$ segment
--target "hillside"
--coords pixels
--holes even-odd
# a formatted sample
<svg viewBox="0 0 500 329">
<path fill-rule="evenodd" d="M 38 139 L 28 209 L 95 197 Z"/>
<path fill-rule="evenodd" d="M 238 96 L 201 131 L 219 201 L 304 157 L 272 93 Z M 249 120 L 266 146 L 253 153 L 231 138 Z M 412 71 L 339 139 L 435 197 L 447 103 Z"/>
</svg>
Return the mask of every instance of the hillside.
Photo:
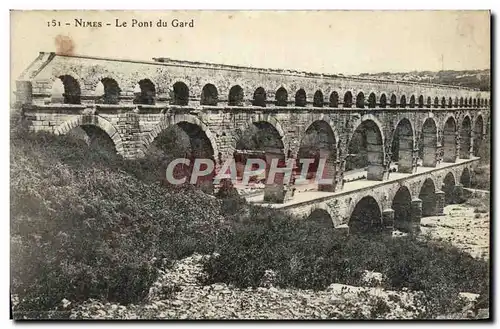
<svg viewBox="0 0 500 329">
<path fill-rule="evenodd" d="M 61 138 L 47 134 L 27 134 L 21 131 L 11 134 L 11 260 L 12 290 L 27 302 L 23 307 L 31 310 L 33 301 L 38 309 L 51 309 L 64 298 L 80 301 L 90 298 L 103 298 L 124 303 L 141 300 L 147 293 L 149 286 L 157 277 L 156 267 L 161 259 L 174 260 L 191 254 L 195 251 L 208 251 L 212 249 L 211 237 L 223 220 L 220 201 L 201 192 L 187 187 L 180 190 L 165 189 L 157 183 L 149 183 L 143 179 L 156 169 L 154 163 L 127 162 L 113 155 L 90 149 L 82 142 L 69 137 Z"/>
<path fill-rule="evenodd" d="M 11 134 L 11 287 L 15 318 L 105 318 L 107 307 L 114 311 L 128 309 L 126 318 L 148 318 L 163 317 L 149 302 L 161 303 L 166 312 L 174 312 L 172 318 L 259 317 L 256 308 L 266 309 L 264 301 L 274 305 L 267 318 L 381 318 L 402 317 L 400 307 L 408 307 L 412 317 L 434 318 L 439 315 L 459 311 L 464 308 L 458 292 L 481 294 L 473 309 L 488 308 L 488 262 L 476 259 L 445 242 L 430 241 L 424 237 L 408 236 L 401 238 L 383 235 L 344 235 L 334 230 L 332 224 L 305 218 L 299 220 L 276 210 L 251 206 L 238 198 L 219 199 L 205 194 L 191 187 L 165 187 L 152 179 L 159 165 L 151 159 L 128 161 L 99 149 L 89 149 L 85 144 L 68 136 L 55 136 L 44 133 L 32 134 L 14 128 Z M 342 288 L 336 292 L 328 290 L 332 285 L 371 286 L 364 274 L 374 272 L 379 278 L 375 291 L 385 290 L 384 299 L 366 294 L 363 289 L 354 301 L 343 303 L 341 298 L 353 297 Z M 400 302 L 408 291 L 418 299 L 409 306 Z M 306 304 L 312 304 L 303 315 L 293 313 Z M 331 313 L 332 302 L 343 306 L 339 313 Z M 139 315 L 134 305 L 147 310 L 147 314 Z M 194 253 L 204 255 L 192 263 Z M 269 298 L 262 296 L 262 289 L 271 293 Z M 288 301 L 300 300 L 301 306 Z"/>
<path fill-rule="evenodd" d="M 477 88 L 482 91 L 490 91 L 490 84 L 491 78 L 489 69 L 482 70 L 471 70 L 459 71 L 447 70 L 435 72 L 427 71 L 418 71 L 394 73 L 387 72 L 375 73 L 363 73 L 359 75 L 359 77 L 380 79 L 389 80 L 395 80 L 419 82 L 440 84 L 460 86 L 472 88 Z"/>
</svg>

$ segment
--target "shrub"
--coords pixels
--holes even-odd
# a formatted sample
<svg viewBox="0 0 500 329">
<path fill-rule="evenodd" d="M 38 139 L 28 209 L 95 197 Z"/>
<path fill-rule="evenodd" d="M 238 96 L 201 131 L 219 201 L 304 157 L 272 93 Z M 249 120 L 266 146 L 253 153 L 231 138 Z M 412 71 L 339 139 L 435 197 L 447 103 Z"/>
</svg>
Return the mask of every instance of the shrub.
<svg viewBox="0 0 500 329">
<path fill-rule="evenodd" d="M 488 162 L 488 165 L 475 168 L 474 173 L 471 178 L 471 185 L 473 188 L 486 190 L 490 190 L 491 183 L 491 179 L 490 166 Z"/>
<path fill-rule="evenodd" d="M 335 282 L 354 285 L 362 285 L 362 275 L 365 270 L 380 272 L 386 277 L 385 287 L 391 289 L 407 288 L 424 292 L 421 302 L 434 312 L 443 312 L 460 306 L 455 305 L 458 292 L 465 291 L 488 295 L 488 263 L 475 259 L 448 244 L 433 242 L 425 238 L 408 237 L 397 239 L 378 234 L 341 236 L 337 233 L 315 223 L 306 221 L 298 221 L 278 211 L 253 209 L 252 207 L 249 221 L 234 227 L 219 240 L 218 251 L 219 257 L 209 259 L 204 265 L 208 274 L 207 283 L 222 282 L 231 283 L 238 287 L 258 286 L 260 281 L 266 270 L 271 270 L 276 273 L 275 286 L 320 290 Z M 438 313 L 427 313 L 433 316 Z"/>
<path fill-rule="evenodd" d="M 31 134 L 14 133 L 11 139 L 11 262 L 12 292 L 19 295 L 20 301 L 19 310 L 46 310 L 54 308 L 64 297 L 74 302 L 92 298 L 125 303 L 137 302 L 142 299 L 157 276 L 156 264 L 161 258 L 176 259 L 189 255 L 195 251 L 206 252 L 213 250 L 219 228 L 223 224 L 219 201 L 186 187 L 183 191 L 168 189 L 139 177 L 153 177 L 154 168 L 145 168 L 144 163 L 125 161 L 114 155 L 98 149 L 91 150 L 79 141 L 69 137 L 59 137 L 43 133 Z"/>
<path fill-rule="evenodd" d="M 474 211 L 476 213 L 488 213 L 489 211 L 489 198 L 471 198 L 466 201 L 466 204 L 475 208 Z"/>
</svg>

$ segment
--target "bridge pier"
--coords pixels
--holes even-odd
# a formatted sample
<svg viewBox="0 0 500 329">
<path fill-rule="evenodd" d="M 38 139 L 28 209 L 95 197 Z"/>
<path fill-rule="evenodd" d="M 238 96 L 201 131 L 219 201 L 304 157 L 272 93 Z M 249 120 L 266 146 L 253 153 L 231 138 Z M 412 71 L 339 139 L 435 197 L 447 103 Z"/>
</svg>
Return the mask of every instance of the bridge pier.
<svg viewBox="0 0 500 329">
<path fill-rule="evenodd" d="M 453 131 L 446 130 L 446 127 L 443 133 L 443 162 L 453 163 L 456 162 L 459 149 L 458 148 L 458 133 Z"/>
<path fill-rule="evenodd" d="M 368 167 L 367 172 L 367 180 L 375 180 L 380 181 L 384 180 L 384 175 L 386 171 L 384 164 L 384 155 L 381 147 L 379 143 L 375 140 L 371 140 L 367 137 L 366 145 Z"/>
<path fill-rule="evenodd" d="M 465 201 L 464 194 L 464 188 L 462 184 L 459 183 L 455 185 L 453 191 L 453 203 L 462 203 Z"/>
<path fill-rule="evenodd" d="M 435 143 L 435 136 L 432 135 L 432 133 L 424 133 L 423 140 L 423 154 L 422 165 L 425 167 L 436 167 L 437 163 L 437 147 Z M 431 136 L 426 136 L 426 135 L 430 135 Z"/>
<path fill-rule="evenodd" d="M 332 150 L 323 148 L 320 148 L 320 159 L 326 160 L 323 170 L 320 174 L 321 179 L 329 179 L 333 180 L 332 184 L 318 184 L 318 190 L 320 191 L 335 192 L 336 188 L 336 184 L 337 180 L 336 173 L 337 172 L 336 163 L 332 157 Z"/>
<path fill-rule="evenodd" d="M 337 167 L 336 176 L 336 190 L 342 190 L 344 185 L 344 177 L 345 163 L 346 162 L 337 160 L 336 163 L 336 169 Z"/>
<path fill-rule="evenodd" d="M 385 166 L 378 164 L 369 164 L 367 170 L 367 180 L 373 180 L 380 181 L 384 180 L 384 175 L 385 177 L 386 170 Z"/>
<path fill-rule="evenodd" d="M 445 205 L 445 192 L 441 190 L 439 190 L 435 192 L 436 201 L 435 204 L 435 211 L 434 215 L 436 216 L 443 215 L 443 209 Z"/>
<path fill-rule="evenodd" d="M 279 161 L 285 159 L 282 153 L 278 151 L 272 150 L 267 150 L 265 153 L 266 169 L 265 176 L 264 199 L 265 202 L 274 203 L 281 203 L 285 202 L 287 198 L 288 190 L 284 183 L 285 172 L 279 172 L 275 174 L 274 179 L 270 182 L 268 181 L 270 168 L 273 161 Z M 283 168 L 284 170 L 287 168 Z"/>
<path fill-rule="evenodd" d="M 398 172 L 405 173 L 412 173 L 413 169 L 413 135 L 399 135 L 399 147 Z"/>
<path fill-rule="evenodd" d="M 466 143 L 465 148 L 464 150 L 460 149 L 460 158 L 465 159 L 470 159 L 472 155 L 472 146 L 473 144 L 472 137 L 461 137 L 461 143 Z"/>
<path fill-rule="evenodd" d="M 349 226 L 347 224 L 343 224 L 341 225 L 337 225 L 339 226 L 335 227 L 336 232 L 343 236 L 348 236 L 349 234 Z"/>
<path fill-rule="evenodd" d="M 395 212 L 392 208 L 388 208 L 382 211 L 382 219 L 383 231 L 386 233 L 391 233 L 394 229 L 394 220 Z"/>
<path fill-rule="evenodd" d="M 411 202 L 411 232 L 414 233 L 419 233 L 420 231 L 420 224 L 422 216 L 422 200 L 418 198 L 414 198 Z"/>
</svg>

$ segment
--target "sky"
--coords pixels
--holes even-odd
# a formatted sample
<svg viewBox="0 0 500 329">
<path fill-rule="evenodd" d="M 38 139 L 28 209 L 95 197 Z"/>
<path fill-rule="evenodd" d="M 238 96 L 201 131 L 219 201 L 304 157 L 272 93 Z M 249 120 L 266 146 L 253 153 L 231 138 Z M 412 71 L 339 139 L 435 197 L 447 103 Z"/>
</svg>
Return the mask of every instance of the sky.
<svg viewBox="0 0 500 329">
<path fill-rule="evenodd" d="M 450 70 L 483 69 L 490 67 L 490 13 L 485 11 L 246 11 L 35 11 L 11 11 L 11 82 L 37 57 L 39 51 L 61 51 L 82 55 L 144 60 L 149 60 L 154 57 L 168 57 L 176 59 L 258 67 L 293 69 L 320 73 L 351 74 L 385 72 L 403 72 L 417 70 Z M 91 22 L 101 22 L 102 27 L 74 27 L 76 18 Z M 182 21 L 194 21 L 194 27 L 171 27 L 171 21 L 176 18 Z M 131 27 L 133 19 L 153 23 L 153 27 Z M 160 19 L 167 22 L 168 27 L 156 27 L 156 22 Z M 61 26 L 49 27 L 52 20 L 61 22 Z M 123 22 L 129 24 L 123 28 Z"/>
</svg>

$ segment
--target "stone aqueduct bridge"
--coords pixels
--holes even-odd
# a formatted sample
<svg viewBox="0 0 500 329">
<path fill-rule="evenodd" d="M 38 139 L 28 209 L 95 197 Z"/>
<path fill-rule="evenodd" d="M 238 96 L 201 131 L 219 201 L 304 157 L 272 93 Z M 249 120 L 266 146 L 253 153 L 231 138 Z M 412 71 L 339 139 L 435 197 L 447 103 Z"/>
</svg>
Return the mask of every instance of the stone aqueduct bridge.
<svg viewBox="0 0 500 329">
<path fill-rule="evenodd" d="M 313 147 L 327 160 L 325 175 L 334 179 L 334 185 L 321 187 L 326 196 L 316 196 L 316 201 L 286 201 L 281 207 L 294 207 L 302 212 L 315 212 L 313 204 L 333 217 L 335 226 L 341 226 L 354 218 L 379 218 L 382 226 L 391 226 L 393 221 L 410 217 L 417 222 L 421 213 L 427 215 L 439 213 L 443 205 L 460 193 L 460 183 L 468 180 L 477 161 L 478 151 L 489 127 L 491 101 L 489 93 L 460 87 L 397 81 L 376 80 L 284 70 L 263 69 L 182 61 L 160 58 L 145 62 L 41 53 L 18 79 L 16 86 L 17 102 L 33 131 L 45 130 L 58 134 L 65 134 L 80 126 L 90 135 L 104 133 L 112 140 L 117 153 L 131 159 L 144 156 L 156 137 L 168 127 L 175 125 L 187 132 L 195 155 L 211 156 L 219 165 L 233 155 L 244 133 L 252 130 L 272 135 L 258 147 L 267 152 L 267 157 L 296 158 Z M 351 155 L 361 153 L 366 174 L 362 180 L 348 181 L 348 170 L 354 168 Z M 290 190 L 279 186 L 266 186 L 264 197 L 266 201 L 283 202 Z M 318 137 L 315 145 L 305 145 L 309 135 Z M 398 172 L 391 172 L 391 162 L 397 163 Z"/>
</svg>

